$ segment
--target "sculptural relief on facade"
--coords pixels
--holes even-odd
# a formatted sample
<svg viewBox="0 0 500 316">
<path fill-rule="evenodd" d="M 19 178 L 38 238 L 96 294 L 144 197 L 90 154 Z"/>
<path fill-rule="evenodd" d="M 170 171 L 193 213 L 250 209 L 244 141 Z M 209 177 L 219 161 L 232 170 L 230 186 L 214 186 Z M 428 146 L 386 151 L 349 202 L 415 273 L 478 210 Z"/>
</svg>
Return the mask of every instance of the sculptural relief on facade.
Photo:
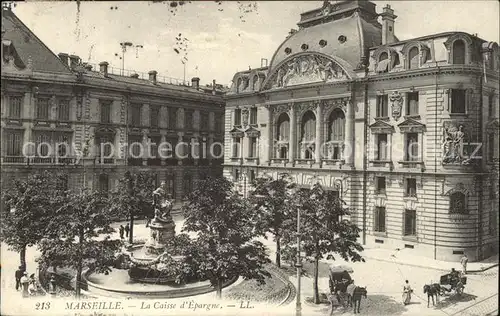
<svg viewBox="0 0 500 316">
<path fill-rule="evenodd" d="M 242 112 L 242 125 L 244 126 L 248 126 L 249 113 L 249 109 L 247 108 L 243 108 L 241 114 Z"/>
<path fill-rule="evenodd" d="M 395 120 L 397 120 L 401 117 L 403 102 L 403 96 L 397 91 L 393 91 L 389 97 L 391 104 L 392 115 Z"/>
<path fill-rule="evenodd" d="M 348 79 L 346 72 L 335 62 L 325 57 L 310 54 L 296 57 L 286 62 L 276 71 L 276 75 L 271 78 L 271 88 L 278 88 L 301 84 L 316 82 L 334 82 Z"/>
<path fill-rule="evenodd" d="M 338 98 L 340 99 L 336 99 L 326 100 L 322 102 L 323 108 L 323 113 L 325 113 L 324 120 L 327 121 L 328 119 L 328 115 L 331 111 L 332 110 L 336 108 L 340 108 L 345 114 L 347 111 L 347 106 L 350 105 L 350 98 Z"/>
<path fill-rule="evenodd" d="M 464 141 L 465 137 L 464 126 L 463 124 L 458 124 L 454 122 L 445 122 L 443 133 L 443 158 L 442 160 L 443 164 L 457 164 L 466 165 L 471 163 L 471 158 L 464 155 Z"/>
</svg>

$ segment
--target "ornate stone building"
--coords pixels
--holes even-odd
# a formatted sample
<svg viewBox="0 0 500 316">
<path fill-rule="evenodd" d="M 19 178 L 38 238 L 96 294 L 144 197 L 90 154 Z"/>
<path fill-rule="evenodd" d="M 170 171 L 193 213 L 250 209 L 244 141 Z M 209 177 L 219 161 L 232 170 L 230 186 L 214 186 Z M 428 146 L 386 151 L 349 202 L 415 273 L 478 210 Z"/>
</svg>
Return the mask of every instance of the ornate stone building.
<svg viewBox="0 0 500 316">
<path fill-rule="evenodd" d="M 351 218 L 362 230 L 362 242 L 368 247 L 406 248 L 421 255 L 443 260 L 457 260 L 465 252 L 473 261 L 498 252 L 498 210 L 499 52 L 497 44 L 463 32 L 448 32 L 400 41 L 395 35 L 395 21 L 397 17 L 388 5 L 378 14 L 374 3 L 367 1 L 346 1 L 333 4 L 325 3 L 324 7 L 301 14 L 298 30 L 293 30 L 279 46 L 267 67 L 235 73 L 231 89 L 226 96 L 225 133 L 225 150 L 224 175 L 233 179 L 245 193 L 254 177 L 267 175 L 275 177 L 286 172 L 300 185 L 306 187 L 317 181 L 330 190 L 335 190 L 347 203 L 352 213 Z"/>
<path fill-rule="evenodd" d="M 157 182 L 165 181 L 170 194 L 179 202 L 190 192 L 198 179 L 222 173 L 222 155 L 213 157 L 208 149 L 204 155 L 200 150 L 223 140 L 223 89 L 215 83 L 209 87 L 199 85 L 199 78 L 193 78 L 190 85 L 167 84 L 160 81 L 155 70 L 150 72 L 148 77 L 140 80 L 139 75 L 123 76 L 113 74 L 107 62 L 101 62 L 98 69 L 83 63 L 78 57 L 62 53 L 56 56 L 22 23 L 7 6 L 2 11 L 2 39 L 1 132 L 2 186 L 8 185 L 11 178 L 23 176 L 41 169 L 64 170 L 68 173 L 68 187 L 81 187 L 87 181 L 87 186 L 107 190 L 111 190 L 126 170 L 150 170 L 157 175 Z M 159 144 L 166 142 L 174 149 L 177 144 L 186 143 L 178 146 L 179 157 L 165 151 L 162 158 L 159 153 Z M 134 143 L 142 144 L 144 149 L 139 145 L 125 146 Z M 213 146 L 217 155 L 217 146 Z"/>
</svg>

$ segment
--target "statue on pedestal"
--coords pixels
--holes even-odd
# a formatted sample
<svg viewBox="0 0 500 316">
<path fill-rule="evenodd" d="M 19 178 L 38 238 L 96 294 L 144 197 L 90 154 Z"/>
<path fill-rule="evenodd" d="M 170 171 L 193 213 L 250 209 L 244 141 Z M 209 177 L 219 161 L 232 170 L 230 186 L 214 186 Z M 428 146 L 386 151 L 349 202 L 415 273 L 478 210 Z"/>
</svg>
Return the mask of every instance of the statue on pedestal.
<svg viewBox="0 0 500 316">
<path fill-rule="evenodd" d="M 169 195 L 166 194 L 165 186 L 166 186 L 165 182 L 161 182 L 161 184 L 153 193 L 153 206 L 155 209 L 155 213 L 154 220 L 164 220 L 169 218 L 173 205 L 173 203 Z"/>
</svg>

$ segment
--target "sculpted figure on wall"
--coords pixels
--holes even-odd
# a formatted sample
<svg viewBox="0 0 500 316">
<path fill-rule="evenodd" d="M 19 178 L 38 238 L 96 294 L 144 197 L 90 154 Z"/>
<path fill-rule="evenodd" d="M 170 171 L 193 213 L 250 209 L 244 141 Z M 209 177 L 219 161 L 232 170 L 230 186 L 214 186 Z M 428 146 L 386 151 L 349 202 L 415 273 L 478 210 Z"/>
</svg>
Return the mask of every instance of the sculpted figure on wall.
<svg viewBox="0 0 500 316">
<path fill-rule="evenodd" d="M 402 111 L 403 99 L 402 95 L 397 91 L 393 91 L 395 92 L 392 92 L 389 98 L 392 105 L 392 115 L 395 120 L 398 120 L 401 116 Z"/>
<path fill-rule="evenodd" d="M 470 163 L 470 159 L 464 157 L 463 153 L 463 149 L 465 134 L 463 130 L 464 125 L 455 126 L 457 125 L 452 125 L 444 128 L 443 154 L 443 164 L 466 164 Z"/>
<path fill-rule="evenodd" d="M 325 82 L 330 82 L 348 79 L 348 77 L 344 70 L 335 62 L 322 56 L 308 55 L 296 57 L 282 65 L 276 72 L 276 74 L 271 83 L 273 88 L 284 87 L 300 84 L 307 83 L 324 81 Z"/>
</svg>

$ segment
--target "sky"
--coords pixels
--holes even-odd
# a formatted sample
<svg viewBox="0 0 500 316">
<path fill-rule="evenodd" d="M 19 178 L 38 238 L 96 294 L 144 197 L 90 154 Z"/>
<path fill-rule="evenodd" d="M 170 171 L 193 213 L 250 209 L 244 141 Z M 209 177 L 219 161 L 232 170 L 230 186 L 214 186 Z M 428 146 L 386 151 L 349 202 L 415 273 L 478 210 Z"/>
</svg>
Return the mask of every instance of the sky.
<svg viewBox="0 0 500 316">
<path fill-rule="evenodd" d="M 120 42 L 131 42 L 134 46 L 125 53 L 125 68 L 141 72 L 158 71 L 158 75 L 188 80 L 196 76 L 201 78 L 201 84 L 211 83 L 214 78 L 219 84 L 230 85 L 235 72 L 260 67 L 262 58 L 271 59 L 274 52 L 300 19 L 300 13 L 320 7 L 324 1 L 220 1 L 185 1 L 184 5 L 171 8 L 171 1 L 155 2 L 139 1 L 93 2 L 41 1 L 18 2 L 13 10 L 18 17 L 56 54 L 63 52 L 80 56 L 82 61 L 97 64 L 102 61 L 108 61 L 112 67 L 122 68 L 122 61 L 115 54 L 122 55 Z M 473 1 L 375 1 L 379 14 L 387 3 L 392 6 L 396 15 L 395 34 L 401 40 L 448 31 L 462 31 L 475 34 L 486 40 L 499 42 L 499 28 L 500 2 L 493 0 Z"/>
</svg>

